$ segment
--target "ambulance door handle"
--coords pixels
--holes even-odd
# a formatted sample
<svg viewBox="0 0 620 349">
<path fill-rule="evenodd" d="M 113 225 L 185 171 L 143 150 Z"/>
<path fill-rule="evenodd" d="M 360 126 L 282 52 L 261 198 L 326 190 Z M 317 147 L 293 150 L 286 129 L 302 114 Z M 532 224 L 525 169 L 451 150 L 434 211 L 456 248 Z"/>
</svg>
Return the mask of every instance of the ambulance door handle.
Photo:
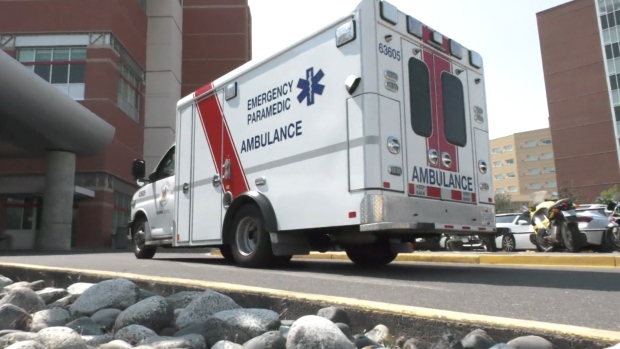
<svg viewBox="0 0 620 349">
<path fill-rule="evenodd" d="M 218 187 L 220 185 L 221 181 L 220 176 L 216 174 L 216 175 L 213 176 L 213 185 L 214 187 Z"/>
<path fill-rule="evenodd" d="M 182 189 L 184 194 L 187 194 L 189 191 L 189 183 L 184 183 Z"/>
</svg>

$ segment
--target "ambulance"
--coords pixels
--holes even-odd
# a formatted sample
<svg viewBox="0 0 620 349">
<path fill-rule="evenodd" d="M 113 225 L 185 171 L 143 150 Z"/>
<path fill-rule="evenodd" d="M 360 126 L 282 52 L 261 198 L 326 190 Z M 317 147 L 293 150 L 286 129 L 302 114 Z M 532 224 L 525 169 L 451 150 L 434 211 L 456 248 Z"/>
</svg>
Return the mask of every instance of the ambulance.
<svg viewBox="0 0 620 349">
<path fill-rule="evenodd" d="M 483 68 L 481 56 L 383 0 L 365 0 L 351 13 L 265 60 L 251 61 L 181 99 L 177 104 L 175 143 L 161 159 L 153 173 L 145 177 L 145 162 L 136 158 L 131 171 L 141 187 L 133 196 L 128 235 L 137 258 L 153 258 L 157 248 L 218 247 L 223 257 L 243 267 L 264 268 L 288 262 L 292 256 L 343 249 L 351 261 L 363 267 L 390 264 L 399 254 L 412 252 L 418 239 L 438 238 L 441 234 L 491 236 L 496 234 Z"/>
</svg>

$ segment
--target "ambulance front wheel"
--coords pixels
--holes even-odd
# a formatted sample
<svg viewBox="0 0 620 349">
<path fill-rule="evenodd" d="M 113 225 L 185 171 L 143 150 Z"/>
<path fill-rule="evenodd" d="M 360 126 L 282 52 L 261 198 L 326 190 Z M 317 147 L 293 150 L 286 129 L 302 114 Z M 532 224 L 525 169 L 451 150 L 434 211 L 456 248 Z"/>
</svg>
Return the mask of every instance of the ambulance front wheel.
<svg viewBox="0 0 620 349">
<path fill-rule="evenodd" d="M 349 245 L 345 247 L 346 254 L 352 262 L 358 265 L 366 267 L 382 266 L 390 263 L 397 257 L 398 253 L 393 252 L 388 242 L 386 241 L 378 241 L 372 244 L 354 245 Z"/>
<path fill-rule="evenodd" d="M 150 247 L 145 245 L 146 239 L 146 226 L 147 222 L 145 218 L 141 218 L 136 221 L 135 226 L 135 230 L 133 234 L 133 239 L 134 255 L 139 259 L 152 259 L 156 252 L 156 247 Z"/>
<path fill-rule="evenodd" d="M 265 229 L 264 219 L 260 210 L 255 204 L 248 204 L 241 207 L 236 213 L 233 221 L 231 235 L 232 240 L 231 249 L 235 262 L 242 267 L 259 268 L 271 266 L 276 260 L 273 254 L 269 236 Z"/>
</svg>

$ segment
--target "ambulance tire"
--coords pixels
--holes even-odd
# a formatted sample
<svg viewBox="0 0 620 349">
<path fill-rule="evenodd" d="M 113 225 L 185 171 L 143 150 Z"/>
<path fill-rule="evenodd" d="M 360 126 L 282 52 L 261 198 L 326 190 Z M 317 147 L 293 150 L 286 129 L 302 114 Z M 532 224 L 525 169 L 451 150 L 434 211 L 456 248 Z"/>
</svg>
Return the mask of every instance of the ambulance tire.
<svg viewBox="0 0 620 349">
<path fill-rule="evenodd" d="M 232 250 L 231 245 L 221 245 L 219 249 L 222 256 L 226 261 L 230 262 L 234 262 L 234 257 L 232 253 Z"/>
<path fill-rule="evenodd" d="M 156 252 L 157 248 L 145 246 L 146 223 L 148 222 L 143 218 L 139 218 L 135 224 L 135 230 L 132 236 L 133 240 L 134 255 L 135 255 L 137 259 L 152 259 Z"/>
<path fill-rule="evenodd" d="M 398 253 L 393 252 L 387 241 L 379 241 L 372 244 L 354 245 L 349 245 L 344 248 L 348 257 L 352 262 L 360 266 L 367 267 L 376 267 L 386 265 L 392 262 L 397 257 Z"/>
<path fill-rule="evenodd" d="M 233 220 L 231 235 L 231 248 L 234 260 L 239 266 L 250 268 L 263 268 L 271 266 L 278 261 L 273 254 L 269 236 L 265 228 L 264 219 L 260 210 L 255 204 L 246 204 L 239 208 Z"/>
</svg>

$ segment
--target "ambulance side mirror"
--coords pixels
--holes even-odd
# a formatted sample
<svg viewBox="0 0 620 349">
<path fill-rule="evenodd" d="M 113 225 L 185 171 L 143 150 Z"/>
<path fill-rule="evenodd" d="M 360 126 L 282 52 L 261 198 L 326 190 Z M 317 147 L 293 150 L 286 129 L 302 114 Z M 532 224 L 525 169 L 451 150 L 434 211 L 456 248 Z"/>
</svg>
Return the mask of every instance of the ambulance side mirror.
<svg viewBox="0 0 620 349">
<path fill-rule="evenodd" d="M 145 175 L 145 161 L 141 159 L 136 159 L 133 161 L 132 168 L 132 175 L 136 180 L 140 180 L 144 179 Z"/>
</svg>

